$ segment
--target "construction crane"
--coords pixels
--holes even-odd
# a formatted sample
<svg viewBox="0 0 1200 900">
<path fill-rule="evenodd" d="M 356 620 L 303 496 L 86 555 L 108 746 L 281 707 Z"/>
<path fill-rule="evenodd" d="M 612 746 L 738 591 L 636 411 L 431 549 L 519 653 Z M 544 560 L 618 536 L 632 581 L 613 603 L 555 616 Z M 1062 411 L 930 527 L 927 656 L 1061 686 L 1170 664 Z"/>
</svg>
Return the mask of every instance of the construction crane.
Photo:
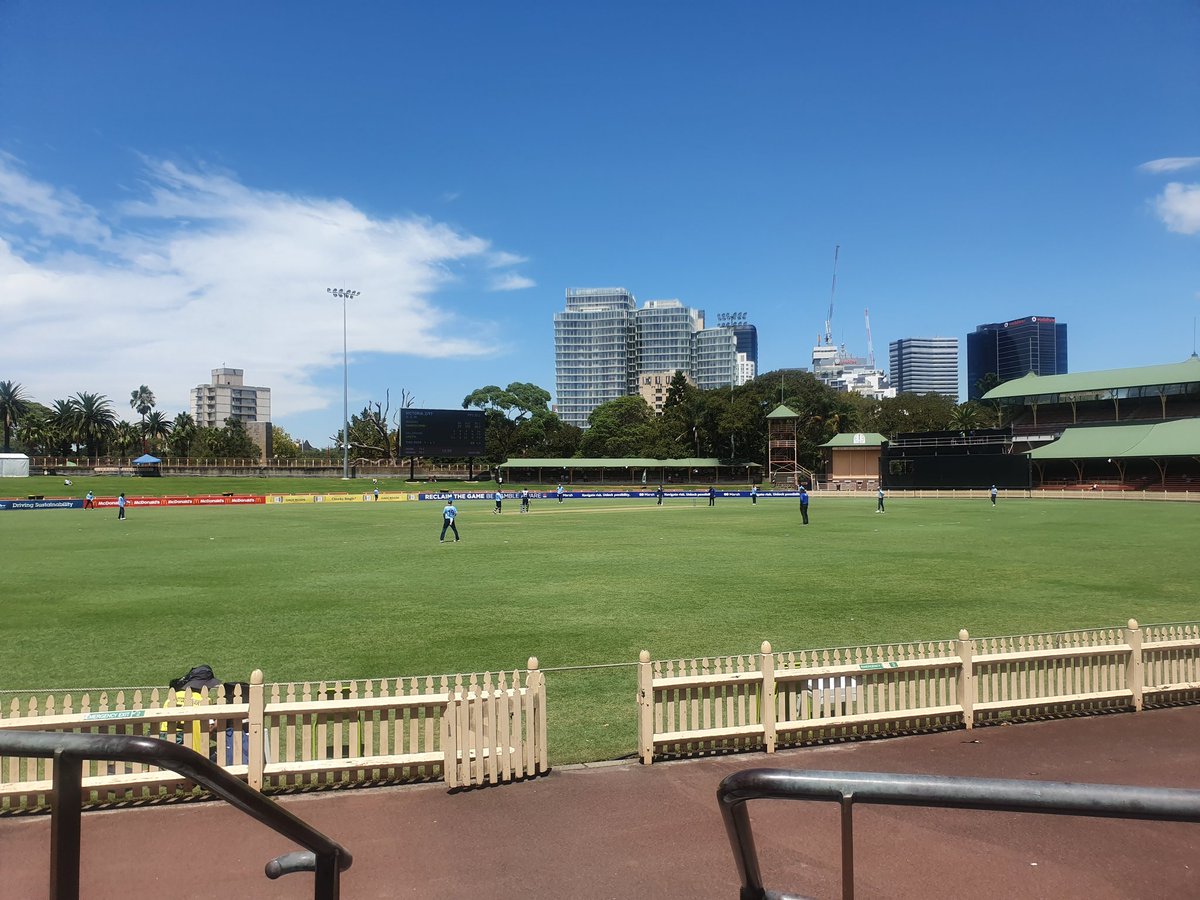
<svg viewBox="0 0 1200 900">
<path fill-rule="evenodd" d="M 829 309 L 825 323 L 825 327 L 824 342 L 827 347 L 832 345 L 831 323 L 833 316 L 834 306 L 834 302 L 836 291 L 836 282 L 838 259 L 840 249 L 840 245 L 835 245 L 835 254 L 833 268 L 833 273 Z"/>
<path fill-rule="evenodd" d="M 875 370 L 875 358 L 871 333 L 869 314 L 869 307 L 864 312 L 866 328 L 868 356 L 868 364 L 871 370 Z"/>
</svg>

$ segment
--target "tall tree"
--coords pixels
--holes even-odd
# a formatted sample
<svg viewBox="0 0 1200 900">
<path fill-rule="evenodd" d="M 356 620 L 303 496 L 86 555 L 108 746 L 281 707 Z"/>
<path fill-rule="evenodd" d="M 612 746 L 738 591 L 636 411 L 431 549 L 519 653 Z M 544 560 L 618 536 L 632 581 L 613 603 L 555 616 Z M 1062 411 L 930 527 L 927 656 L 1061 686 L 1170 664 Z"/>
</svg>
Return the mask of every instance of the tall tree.
<svg viewBox="0 0 1200 900">
<path fill-rule="evenodd" d="M 260 450 L 246 431 L 244 423 L 239 419 L 230 417 L 225 420 L 225 426 L 222 430 L 220 438 L 220 455 L 233 458 L 257 458 L 261 455 Z"/>
<path fill-rule="evenodd" d="M 152 448 L 157 448 L 158 444 L 169 436 L 172 426 L 165 414 L 159 411 L 153 411 L 143 420 L 142 431 L 144 438 L 148 439 Z"/>
<path fill-rule="evenodd" d="M 49 413 L 49 421 L 56 438 L 56 451 L 65 454 L 72 452 L 72 445 L 78 445 L 81 441 L 79 434 L 79 418 L 77 406 L 70 400 L 59 399 L 54 401 Z"/>
<path fill-rule="evenodd" d="M 191 456 L 190 448 L 196 432 L 196 422 L 189 412 L 179 412 L 172 423 L 170 436 L 168 440 L 168 447 L 173 455 L 181 457 Z"/>
<path fill-rule="evenodd" d="M 111 433 L 116 423 L 116 415 L 108 398 L 103 395 L 80 391 L 69 400 L 74 408 L 76 430 L 74 438 L 83 443 L 89 456 L 100 456 L 106 440 Z"/>
<path fill-rule="evenodd" d="M 58 437 L 51 423 L 47 409 L 31 403 L 31 408 L 27 409 L 16 429 L 16 436 L 26 453 L 33 455 L 53 453 Z"/>
<path fill-rule="evenodd" d="M 139 440 L 143 439 L 142 429 L 137 425 L 123 420 L 118 422 L 113 426 L 109 439 L 112 448 L 116 450 L 119 455 L 124 456 L 129 455 L 131 450 L 138 445 Z"/>
<path fill-rule="evenodd" d="M 12 429 L 16 426 L 25 412 L 30 399 L 21 385 L 12 381 L 0 381 L 0 420 L 3 424 L 3 452 L 10 452 L 10 445 Z"/>
<path fill-rule="evenodd" d="M 156 404 L 155 396 L 148 386 L 142 385 L 137 389 L 131 392 L 130 407 L 140 414 L 143 437 L 142 441 L 143 453 L 146 449 L 146 434 L 145 429 L 146 417 Z"/>
</svg>

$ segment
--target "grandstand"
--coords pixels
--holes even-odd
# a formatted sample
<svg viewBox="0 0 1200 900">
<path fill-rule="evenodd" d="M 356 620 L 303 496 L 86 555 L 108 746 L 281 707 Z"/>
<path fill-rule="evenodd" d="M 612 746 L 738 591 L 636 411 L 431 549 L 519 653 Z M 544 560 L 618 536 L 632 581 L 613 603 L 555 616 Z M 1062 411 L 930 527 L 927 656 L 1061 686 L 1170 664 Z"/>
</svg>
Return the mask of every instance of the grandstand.
<svg viewBox="0 0 1200 900">
<path fill-rule="evenodd" d="M 1013 448 L 1027 453 L 1034 469 L 1035 483 L 1041 486 L 1085 486 L 1098 489 L 1193 490 L 1200 486 L 1200 356 L 1194 354 L 1182 363 L 1048 376 L 1029 374 L 991 389 L 982 399 L 1010 410 Z"/>
</svg>

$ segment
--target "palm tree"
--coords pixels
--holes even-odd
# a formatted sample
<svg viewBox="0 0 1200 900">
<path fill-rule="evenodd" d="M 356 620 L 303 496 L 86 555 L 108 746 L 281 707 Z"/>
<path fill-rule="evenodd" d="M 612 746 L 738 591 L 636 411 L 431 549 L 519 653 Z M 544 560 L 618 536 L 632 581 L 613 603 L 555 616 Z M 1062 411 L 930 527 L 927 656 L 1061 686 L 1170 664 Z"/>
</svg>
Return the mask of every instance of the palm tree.
<svg viewBox="0 0 1200 900">
<path fill-rule="evenodd" d="M 143 437 L 149 439 L 152 447 L 156 446 L 157 442 L 168 437 L 171 431 L 172 426 L 163 413 L 154 410 L 145 419 L 142 426 Z"/>
<path fill-rule="evenodd" d="M 140 426 L 123 420 L 116 423 L 111 432 L 109 440 L 112 446 L 121 456 L 128 455 L 131 449 L 137 446 L 139 439 L 143 437 Z"/>
<path fill-rule="evenodd" d="M 952 430 L 968 431 L 980 428 L 983 421 L 982 409 L 976 402 L 968 401 L 955 407 L 950 419 L 949 426 Z"/>
<path fill-rule="evenodd" d="M 137 389 L 131 392 L 130 407 L 140 414 L 143 437 L 142 442 L 144 453 L 146 449 L 145 432 L 147 414 L 157 405 L 155 396 L 148 386 L 142 385 Z"/>
<path fill-rule="evenodd" d="M 26 452 L 32 455 L 39 453 L 52 453 L 54 447 L 59 439 L 58 434 L 47 416 L 43 414 L 30 412 L 23 417 L 16 430 L 17 437 Z"/>
<path fill-rule="evenodd" d="M 172 424 L 171 435 L 169 442 L 172 454 L 182 457 L 187 456 L 193 439 L 196 433 L 196 422 L 189 412 L 181 412 L 175 418 Z"/>
<path fill-rule="evenodd" d="M 55 452 L 66 454 L 71 452 L 71 445 L 78 443 L 78 416 L 76 406 L 71 400 L 54 400 L 49 417 L 49 424 L 55 437 Z"/>
<path fill-rule="evenodd" d="M 116 422 L 116 416 L 109 400 L 105 396 L 81 391 L 68 401 L 74 406 L 75 424 L 75 439 L 83 443 L 89 456 L 99 456 L 105 440 L 112 432 Z"/>
<path fill-rule="evenodd" d="M 22 386 L 12 381 L 0 381 L 0 419 L 3 423 L 3 452 L 10 452 L 11 433 L 26 410 L 29 399 Z"/>
</svg>

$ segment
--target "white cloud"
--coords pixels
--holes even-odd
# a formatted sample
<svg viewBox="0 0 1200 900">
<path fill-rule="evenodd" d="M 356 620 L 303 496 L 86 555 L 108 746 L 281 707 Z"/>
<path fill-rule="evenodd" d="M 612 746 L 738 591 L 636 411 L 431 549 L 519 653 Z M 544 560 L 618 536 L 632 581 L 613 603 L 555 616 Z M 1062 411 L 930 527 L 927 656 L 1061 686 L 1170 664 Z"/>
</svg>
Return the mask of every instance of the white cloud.
<svg viewBox="0 0 1200 900">
<path fill-rule="evenodd" d="M 1174 172 L 1200 166 L 1200 157 L 1171 157 L 1149 161 L 1140 165 L 1139 170 L 1150 173 L 1157 174 Z"/>
<path fill-rule="evenodd" d="M 247 383 L 271 386 L 274 418 L 335 405 L 338 398 L 313 387 L 315 372 L 342 364 L 340 342 L 332 339 L 341 318 L 325 287 L 347 286 L 361 291 L 348 320 L 349 344 L 358 353 L 451 357 L 484 355 L 489 348 L 463 335 L 463 323 L 439 302 L 439 291 L 462 279 L 483 278 L 499 258 L 512 265 L 521 258 L 494 250 L 486 240 L 425 218 L 373 218 L 345 201 L 255 190 L 229 174 L 187 169 L 168 162 L 147 161 L 143 195 L 108 215 L 91 207 L 71 193 L 31 179 L 13 157 L 0 155 L 0 319 L 4 324 L 4 378 L 14 379 L 43 404 L 82 390 L 106 393 L 123 416 L 129 390 L 149 383 L 166 411 L 186 408 L 189 388 L 208 380 L 209 369 L 226 364 L 246 370 Z M 513 289 L 533 283 L 514 273 L 496 277 Z"/>
<path fill-rule="evenodd" d="M 536 286 L 536 282 L 530 278 L 511 272 L 499 276 L 493 279 L 491 284 L 490 289 L 494 291 L 511 291 L 524 289 Z"/>
<path fill-rule="evenodd" d="M 1176 181 L 1168 184 L 1154 202 L 1156 212 L 1170 231 L 1188 235 L 1200 233 L 1200 183 L 1184 184 Z"/>
</svg>

